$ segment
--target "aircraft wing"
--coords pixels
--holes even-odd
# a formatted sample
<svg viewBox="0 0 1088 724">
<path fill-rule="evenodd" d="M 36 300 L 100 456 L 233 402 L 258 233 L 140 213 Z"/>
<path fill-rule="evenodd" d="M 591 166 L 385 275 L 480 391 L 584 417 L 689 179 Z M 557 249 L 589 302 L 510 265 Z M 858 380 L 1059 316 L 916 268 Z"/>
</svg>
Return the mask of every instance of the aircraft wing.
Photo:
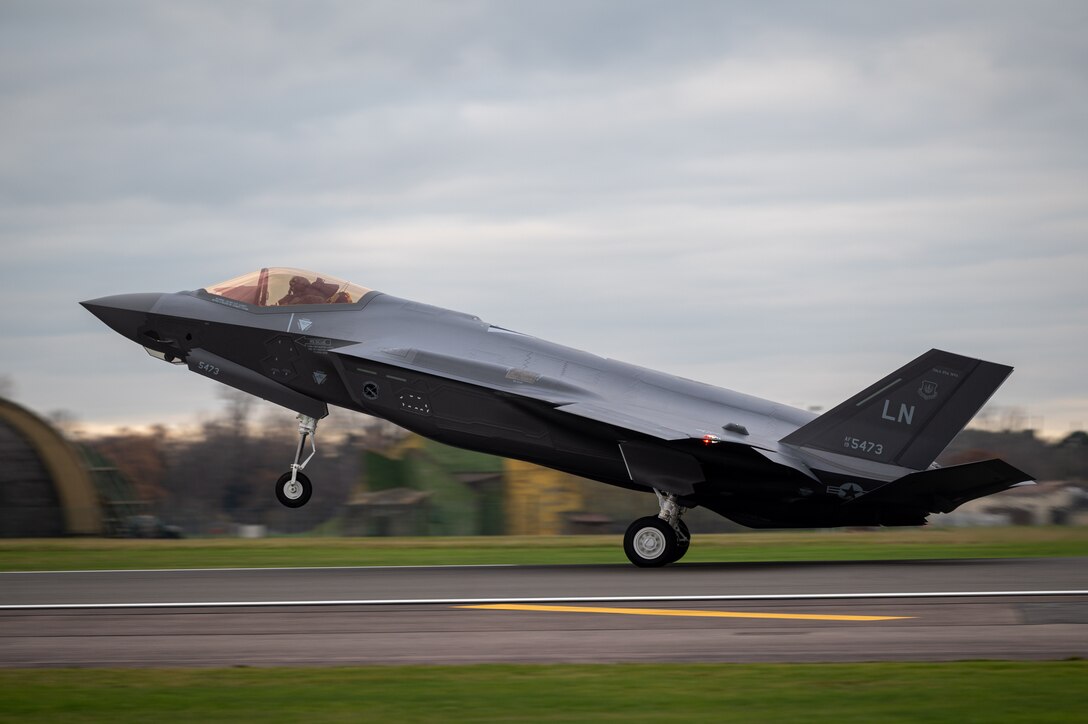
<svg viewBox="0 0 1088 724">
<path fill-rule="evenodd" d="M 712 435 L 717 441 L 743 444 L 758 449 L 770 450 L 778 448 L 772 442 L 763 439 L 757 435 L 751 436 L 730 430 L 696 418 L 634 405 L 610 404 L 595 401 L 571 403 L 558 406 L 557 410 L 614 426 L 622 429 L 640 433 L 664 441 L 674 441 L 690 439 L 700 440 Z"/>
<path fill-rule="evenodd" d="M 695 425 L 688 426 L 681 423 L 664 424 L 617 409 L 600 404 L 578 402 L 559 406 L 555 409 L 581 417 L 641 433 L 659 439 L 669 441 L 700 437 L 705 433 L 694 431 Z M 693 431 L 683 431 L 684 426 Z"/>
<path fill-rule="evenodd" d="M 542 401 L 553 405 L 561 412 L 606 424 L 668 442 L 715 435 L 724 442 L 735 442 L 757 447 L 766 446 L 750 437 L 730 432 L 694 417 L 605 400 L 592 391 L 560 379 L 541 375 L 522 369 L 508 367 L 482 360 L 450 355 L 424 349 L 386 348 L 364 342 L 333 350 L 332 354 L 344 364 L 372 362 L 382 363 Z"/>
</svg>

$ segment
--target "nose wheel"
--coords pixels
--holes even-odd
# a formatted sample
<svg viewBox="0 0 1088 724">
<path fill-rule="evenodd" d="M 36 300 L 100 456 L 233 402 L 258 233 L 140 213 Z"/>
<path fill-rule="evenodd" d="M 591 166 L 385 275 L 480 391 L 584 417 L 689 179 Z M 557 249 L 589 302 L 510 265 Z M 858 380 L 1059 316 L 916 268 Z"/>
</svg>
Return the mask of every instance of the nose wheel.
<svg viewBox="0 0 1088 724">
<path fill-rule="evenodd" d="M 312 484 L 306 475 L 301 472 L 316 453 L 316 445 L 315 441 L 317 421 L 314 417 L 298 414 L 300 440 L 296 452 L 294 461 L 290 467 L 290 471 L 282 475 L 276 482 L 275 493 L 278 500 L 282 505 L 291 508 L 299 508 L 306 504 L 312 496 Z M 300 462 L 307 438 L 310 442 L 311 451 L 307 458 Z"/>
<path fill-rule="evenodd" d="M 312 485 L 308 477 L 301 472 L 294 471 L 283 474 L 277 481 L 275 492 L 277 498 L 282 505 L 291 508 L 300 508 L 308 502 L 312 494 Z"/>
</svg>

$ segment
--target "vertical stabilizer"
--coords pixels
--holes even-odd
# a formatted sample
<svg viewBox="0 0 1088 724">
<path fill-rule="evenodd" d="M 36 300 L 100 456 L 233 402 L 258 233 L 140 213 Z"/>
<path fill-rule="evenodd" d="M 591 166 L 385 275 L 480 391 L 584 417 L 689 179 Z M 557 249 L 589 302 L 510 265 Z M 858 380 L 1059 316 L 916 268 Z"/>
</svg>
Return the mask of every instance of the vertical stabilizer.
<svg viewBox="0 0 1088 724">
<path fill-rule="evenodd" d="M 919 470 L 926 469 L 970 420 L 1011 373 L 1010 367 L 933 349 L 782 439 L 783 443 Z"/>
</svg>

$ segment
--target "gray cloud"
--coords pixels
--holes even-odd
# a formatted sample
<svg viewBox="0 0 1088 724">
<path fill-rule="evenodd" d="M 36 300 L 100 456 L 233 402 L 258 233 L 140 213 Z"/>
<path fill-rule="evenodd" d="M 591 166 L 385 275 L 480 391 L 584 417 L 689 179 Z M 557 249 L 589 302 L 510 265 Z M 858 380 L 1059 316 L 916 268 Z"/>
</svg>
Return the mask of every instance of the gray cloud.
<svg viewBox="0 0 1088 724">
<path fill-rule="evenodd" d="M 115 292 L 196 288 L 266 264 L 312 267 L 393 293 L 471 311 L 496 322 L 573 345 L 796 404 L 832 404 L 916 353 L 935 345 L 1019 366 L 995 403 L 1022 406 L 1057 431 L 1088 422 L 1088 387 L 1079 373 L 1087 342 L 1088 193 L 1088 50 L 1082 40 L 1088 16 L 1081 3 L 760 4 L 603 2 L 553 6 L 536 3 L 8 3 L 0 7 L 0 238 L 5 254 L 0 321 L 7 342 L 0 371 L 13 377 L 20 399 L 42 408 L 69 407 L 87 420 L 147 420 L 215 407 L 214 392 L 109 337 L 74 301 Z"/>
</svg>

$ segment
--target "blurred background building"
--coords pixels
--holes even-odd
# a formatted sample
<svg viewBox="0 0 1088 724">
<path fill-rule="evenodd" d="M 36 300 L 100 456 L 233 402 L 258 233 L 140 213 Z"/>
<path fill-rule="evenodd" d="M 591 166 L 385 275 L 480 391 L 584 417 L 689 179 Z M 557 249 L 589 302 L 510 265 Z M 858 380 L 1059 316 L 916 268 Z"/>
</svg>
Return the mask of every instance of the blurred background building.
<svg viewBox="0 0 1088 724">
<path fill-rule="evenodd" d="M 179 531 L 163 524 L 149 512 L 151 501 L 140 495 L 128 479 L 105 457 L 91 445 L 71 442 L 48 421 L 14 402 L 0 397 L 0 537 L 47 537 L 81 535 L 157 537 L 176 537 Z"/>
<path fill-rule="evenodd" d="M 66 535 L 99 535 L 105 531 L 102 505 L 90 468 L 80 451 L 44 420 L 28 410 L 8 400 L 0 398 L 0 537 L 44 537 Z"/>
<path fill-rule="evenodd" d="M 556 535 L 568 532 L 571 524 L 568 517 L 582 510 L 584 479 L 527 463 L 449 447 L 412 434 L 384 450 L 364 451 L 363 477 L 348 502 L 343 532 L 350 535 Z"/>
</svg>

